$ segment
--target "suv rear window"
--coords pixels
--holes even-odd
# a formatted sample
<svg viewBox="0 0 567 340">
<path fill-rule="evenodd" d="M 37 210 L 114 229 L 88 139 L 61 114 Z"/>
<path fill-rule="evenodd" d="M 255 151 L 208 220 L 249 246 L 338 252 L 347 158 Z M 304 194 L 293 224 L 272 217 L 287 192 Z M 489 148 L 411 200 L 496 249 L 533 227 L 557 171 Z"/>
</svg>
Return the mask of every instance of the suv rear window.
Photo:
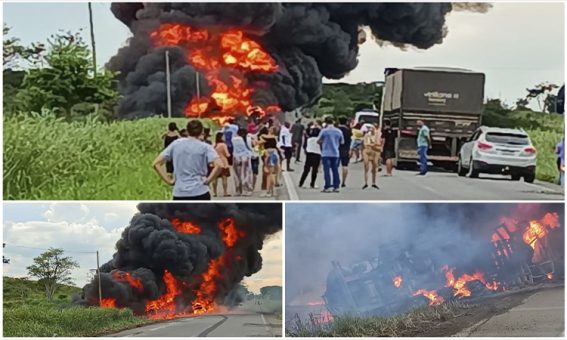
<svg viewBox="0 0 567 340">
<path fill-rule="evenodd" d="M 500 144 L 521 145 L 529 145 L 528 135 L 505 133 L 487 133 L 485 137 L 486 141 L 488 142 Z"/>
</svg>

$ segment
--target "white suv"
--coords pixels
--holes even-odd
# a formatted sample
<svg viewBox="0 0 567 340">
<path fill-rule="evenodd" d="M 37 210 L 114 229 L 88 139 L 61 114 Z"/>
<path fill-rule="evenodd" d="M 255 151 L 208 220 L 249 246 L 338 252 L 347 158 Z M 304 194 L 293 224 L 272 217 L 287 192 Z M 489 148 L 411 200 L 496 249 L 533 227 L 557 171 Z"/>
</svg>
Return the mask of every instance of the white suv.
<svg viewBox="0 0 567 340">
<path fill-rule="evenodd" d="M 535 180 L 536 166 L 536 150 L 525 131 L 516 129 L 496 128 L 481 126 L 472 135 L 467 142 L 463 144 L 459 152 L 458 171 L 459 176 L 463 176 L 467 175 L 471 178 L 476 178 L 481 173 L 511 175 L 512 180 L 519 180 L 522 176 L 525 182 L 531 183 Z"/>
</svg>

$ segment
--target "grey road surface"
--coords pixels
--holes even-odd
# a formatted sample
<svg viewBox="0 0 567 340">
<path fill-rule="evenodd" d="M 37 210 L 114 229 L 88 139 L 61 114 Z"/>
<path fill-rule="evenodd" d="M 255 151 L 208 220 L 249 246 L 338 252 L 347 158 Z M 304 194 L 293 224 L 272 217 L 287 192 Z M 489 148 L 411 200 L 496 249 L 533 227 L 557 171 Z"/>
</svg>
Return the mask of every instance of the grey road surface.
<svg viewBox="0 0 567 340">
<path fill-rule="evenodd" d="M 507 312 L 484 320 L 455 336 L 486 337 L 564 337 L 565 315 L 565 296 L 564 287 L 558 288 L 543 290 L 530 296 L 521 304 L 511 309 Z"/>
<path fill-rule="evenodd" d="M 477 179 L 466 178 L 457 176 L 457 174 L 444 171 L 431 171 L 425 176 L 416 176 L 416 171 L 394 171 L 394 177 L 383 177 L 385 169 L 378 174 L 377 183 L 379 190 L 369 187 L 363 190 L 363 168 L 362 163 L 350 164 L 345 188 L 340 188 L 340 193 L 321 193 L 324 184 L 322 167 L 319 171 L 316 183 L 318 189 L 302 188 L 298 186 L 303 167 L 301 163 L 295 165 L 295 172 L 284 173 L 284 177 L 290 184 L 287 188 L 289 199 L 310 200 L 564 200 L 564 191 L 560 186 L 549 183 L 535 182 L 531 184 L 521 181 L 511 181 L 509 177 L 483 174 Z M 309 175 L 305 186 L 309 185 Z M 372 184 L 369 176 L 369 185 Z"/>
<path fill-rule="evenodd" d="M 266 314 L 258 312 L 244 310 L 240 310 L 225 314 L 210 314 L 193 317 L 180 318 L 162 322 L 124 331 L 111 335 L 115 337 L 281 337 L 282 331 L 282 325 L 281 320 L 276 319 L 273 314 Z"/>
</svg>

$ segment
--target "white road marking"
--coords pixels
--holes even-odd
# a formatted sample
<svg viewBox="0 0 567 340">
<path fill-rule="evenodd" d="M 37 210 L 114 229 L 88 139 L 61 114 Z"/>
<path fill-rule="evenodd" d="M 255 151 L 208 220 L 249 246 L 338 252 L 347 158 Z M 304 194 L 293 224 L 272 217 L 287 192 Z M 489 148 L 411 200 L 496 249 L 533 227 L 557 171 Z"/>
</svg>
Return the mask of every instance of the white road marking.
<svg viewBox="0 0 567 340">
<path fill-rule="evenodd" d="M 299 200 L 299 198 L 293 182 L 289 173 L 290 172 L 283 172 L 283 177 L 285 182 L 289 197 L 289 200 Z"/>
<path fill-rule="evenodd" d="M 262 320 L 264 324 L 264 326 L 265 328 L 268 333 L 268 334 L 273 335 L 271 332 L 271 329 L 270 329 L 266 320 L 263 314 L 261 313 L 260 315 Z"/>
</svg>

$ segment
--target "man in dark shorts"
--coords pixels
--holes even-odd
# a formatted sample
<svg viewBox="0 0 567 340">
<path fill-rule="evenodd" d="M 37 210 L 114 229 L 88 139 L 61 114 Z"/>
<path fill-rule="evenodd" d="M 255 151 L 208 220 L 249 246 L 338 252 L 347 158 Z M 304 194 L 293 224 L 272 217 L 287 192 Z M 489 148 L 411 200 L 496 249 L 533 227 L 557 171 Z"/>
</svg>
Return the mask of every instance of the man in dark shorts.
<svg viewBox="0 0 567 340">
<path fill-rule="evenodd" d="M 383 157 L 385 161 L 386 165 L 386 177 L 392 176 L 393 164 L 393 160 L 395 157 L 395 152 L 396 132 L 392 129 L 390 120 L 384 120 L 384 125 L 382 133 Z"/>
<path fill-rule="evenodd" d="M 162 179 L 166 183 L 173 186 L 173 200 L 211 200 L 208 184 L 216 178 L 221 171 L 223 165 L 217 153 L 213 147 L 199 139 L 203 132 L 203 124 L 198 120 L 190 120 L 187 125 L 188 138 L 180 138 L 171 143 L 167 148 L 160 153 L 153 163 L 154 169 Z M 172 161 L 174 165 L 174 169 L 173 178 L 168 177 L 163 165 L 168 161 Z M 208 175 L 208 165 L 213 164 L 213 169 Z"/>
<path fill-rule="evenodd" d="M 302 148 L 302 144 L 304 135 L 304 127 L 301 122 L 301 119 L 298 119 L 292 127 L 291 130 L 292 138 L 292 142 L 294 150 L 295 161 L 296 163 L 301 162 L 300 157 L 301 152 Z"/>
<path fill-rule="evenodd" d="M 352 134 L 351 128 L 347 124 L 347 118 L 343 116 L 338 118 L 339 124 L 338 128 L 343 132 L 344 143 L 339 146 L 339 150 L 340 160 L 342 168 L 342 182 L 341 187 L 346 187 L 346 181 L 348 173 L 348 168 L 350 157 L 350 148 L 351 144 Z"/>
</svg>

